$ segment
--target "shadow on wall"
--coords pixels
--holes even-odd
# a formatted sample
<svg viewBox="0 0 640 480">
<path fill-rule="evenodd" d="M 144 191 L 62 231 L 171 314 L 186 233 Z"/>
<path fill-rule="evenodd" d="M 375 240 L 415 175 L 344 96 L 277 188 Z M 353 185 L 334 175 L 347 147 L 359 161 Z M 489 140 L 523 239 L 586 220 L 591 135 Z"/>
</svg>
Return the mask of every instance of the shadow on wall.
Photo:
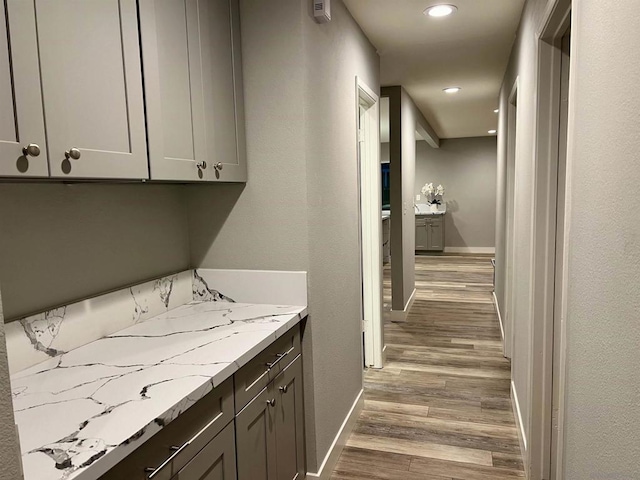
<svg viewBox="0 0 640 480">
<path fill-rule="evenodd" d="M 453 214 L 460 210 L 459 203 L 455 200 L 450 200 L 446 202 L 447 213 L 445 216 L 445 246 L 454 246 L 457 248 L 468 248 L 469 246 L 458 228 L 455 221 L 460 218 Z"/>
<path fill-rule="evenodd" d="M 196 267 L 202 265 L 210 250 L 245 188 L 246 184 L 223 184 L 191 186 L 186 199 L 190 225 L 194 221 L 198 222 L 197 235 L 193 235 L 195 229 L 189 228 L 192 234 L 190 239 L 191 253 L 191 266 Z"/>
</svg>

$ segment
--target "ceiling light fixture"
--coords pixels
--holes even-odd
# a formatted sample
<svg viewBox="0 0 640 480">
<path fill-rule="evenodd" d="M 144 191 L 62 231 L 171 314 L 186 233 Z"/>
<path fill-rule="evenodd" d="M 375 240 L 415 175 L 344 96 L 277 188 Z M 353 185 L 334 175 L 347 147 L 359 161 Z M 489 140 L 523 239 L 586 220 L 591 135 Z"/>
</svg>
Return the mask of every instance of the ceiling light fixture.
<svg viewBox="0 0 640 480">
<path fill-rule="evenodd" d="M 489 130 L 488 133 L 493 135 L 494 134 L 498 133 L 497 132 L 497 130 Z"/>
<path fill-rule="evenodd" d="M 448 87 L 442 90 L 448 94 L 453 94 L 458 93 L 461 89 L 461 87 Z"/>
<path fill-rule="evenodd" d="M 457 7 L 453 5 L 445 4 L 437 5 L 431 6 L 424 10 L 423 14 L 433 17 L 443 17 L 451 15 L 457 11 Z"/>
<path fill-rule="evenodd" d="M 499 113 L 499 109 L 495 109 L 494 112 L 495 113 Z"/>
</svg>

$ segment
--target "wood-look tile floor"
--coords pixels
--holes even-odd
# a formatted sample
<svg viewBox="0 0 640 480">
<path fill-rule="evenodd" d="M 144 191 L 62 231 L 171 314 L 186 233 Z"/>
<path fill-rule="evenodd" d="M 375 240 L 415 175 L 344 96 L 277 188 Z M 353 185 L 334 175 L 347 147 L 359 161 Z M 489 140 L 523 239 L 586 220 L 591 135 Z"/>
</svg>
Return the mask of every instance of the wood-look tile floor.
<svg viewBox="0 0 640 480">
<path fill-rule="evenodd" d="M 387 347 L 387 362 L 382 370 L 368 370 L 365 374 L 365 406 L 332 475 L 332 480 L 498 480 L 524 477 L 518 439 L 510 402 L 510 363 L 503 357 L 500 330 L 492 299 L 492 266 L 489 258 L 480 256 L 419 256 L 416 260 L 416 299 L 405 323 L 385 322 L 385 340 Z M 385 267 L 385 310 L 390 302 L 390 265 Z"/>
</svg>

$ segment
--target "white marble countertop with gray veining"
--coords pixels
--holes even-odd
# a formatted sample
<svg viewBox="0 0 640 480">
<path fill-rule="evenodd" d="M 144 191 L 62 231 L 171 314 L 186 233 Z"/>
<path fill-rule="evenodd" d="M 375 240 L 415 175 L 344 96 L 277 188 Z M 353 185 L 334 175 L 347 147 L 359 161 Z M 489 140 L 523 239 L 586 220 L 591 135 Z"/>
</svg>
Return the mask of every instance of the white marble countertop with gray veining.
<svg viewBox="0 0 640 480">
<path fill-rule="evenodd" d="M 382 219 L 383 221 L 389 219 L 390 219 L 391 214 L 390 211 L 386 210 L 383 210 L 381 213 Z"/>
<path fill-rule="evenodd" d="M 18 373 L 11 378 L 15 416 L 19 429 L 25 480 L 96 480 L 145 441 L 194 403 L 231 376 L 257 354 L 307 316 L 307 307 L 262 305 L 219 302 L 193 302 L 83 346 Z"/>
<path fill-rule="evenodd" d="M 415 216 L 433 216 L 442 215 L 446 214 L 446 204 L 438 205 L 438 211 L 431 211 L 431 205 L 425 204 L 415 204 Z"/>
</svg>

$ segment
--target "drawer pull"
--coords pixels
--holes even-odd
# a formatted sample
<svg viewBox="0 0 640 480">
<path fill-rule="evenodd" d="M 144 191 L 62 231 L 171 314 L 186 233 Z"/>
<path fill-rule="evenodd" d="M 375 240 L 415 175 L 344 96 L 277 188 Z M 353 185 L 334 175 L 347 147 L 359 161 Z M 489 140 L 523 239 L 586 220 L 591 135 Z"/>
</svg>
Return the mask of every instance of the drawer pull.
<svg viewBox="0 0 640 480">
<path fill-rule="evenodd" d="M 288 385 L 284 385 L 280 387 L 279 388 L 279 389 L 282 393 L 286 394 L 288 390 Z"/>
<path fill-rule="evenodd" d="M 284 353 L 278 353 L 277 356 L 278 357 L 275 361 L 270 363 L 266 363 L 267 369 L 271 369 L 277 365 L 278 363 L 292 352 L 294 351 L 295 347 L 291 347 L 289 350 Z"/>
<path fill-rule="evenodd" d="M 272 407 L 274 407 L 276 403 L 275 397 L 274 399 L 267 400 L 266 403 L 268 405 Z"/>
<path fill-rule="evenodd" d="M 186 448 L 193 442 L 204 432 L 223 416 L 224 412 L 221 412 L 194 436 L 180 447 L 175 446 L 171 446 L 170 449 L 173 452 L 171 456 L 161 464 L 158 468 L 154 468 L 148 467 L 144 469 L 145 473 L 150 473 L 147 478 L 151 480 L 162 470 L 168 465 Z"/>
</svg>

